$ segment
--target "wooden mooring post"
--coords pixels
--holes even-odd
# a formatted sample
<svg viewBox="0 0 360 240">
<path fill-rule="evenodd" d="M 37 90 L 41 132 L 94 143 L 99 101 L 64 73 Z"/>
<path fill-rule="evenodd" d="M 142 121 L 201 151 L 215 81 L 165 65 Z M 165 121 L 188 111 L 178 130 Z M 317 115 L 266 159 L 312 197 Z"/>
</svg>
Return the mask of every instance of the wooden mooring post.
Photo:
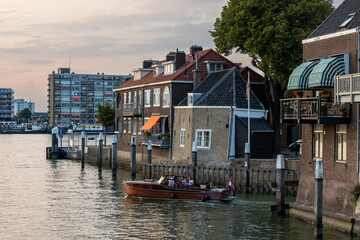
<svg viewBox="0 0 360 240">
<path fill-rule="evenodd" d="M 103 133 L 100 133 L 99 136 L 99 148 L 98 163 L 98 172 L 101 172 L 102 170 L 102 166 L 103 150 Z"/>
<path fill-rule="evenodd" d="M 245 170 L 246 168 L 245 175 L 245 192 L 247 193 L 251 192 L 250 183 L 250 148 L 249 143 L 246 143 L 245 146 Z"/>
<path fill-rule="evenodd" d="M 85 153 L 85 131 L 82 131 L 81 136 L 81 140 L 82 138 L 81 143 L 81 168 L 84 169 L 84 165 Z"/>
<path fill-rule="evenodd" d="M 323 168 L 322 159 L 318 158 L 317 160 L 316 158 L 315 178 L 316 183 L 315 188 L 315 201 L 314 205 L 315 221 L 315 226 L 314 233 L 315 237 L 320 238 L 323 236 L 322 225 L 322 210 L 323 190 Z"/>
<path fill-rule="evenodd" d="M 133 136 L 131 138 L 131 180 L 135 180 L 136 178 L 136 138 L 137 137 Z"/>
<path fill-rule="evenodd" d="M 112 151 L 112 174 L 113 176 L 117 176 L 117 136 L 115 135 L 113 136 Z"/>
<path fill-rule="evenodd" d="M 192 163 L 193 171 L 192 175 L 193 173 L 193 178 L 194 182 L 197 182 L 196 176 L 197 168 L 197 144 L 194 140 L 192 147 Z"/>
</svg>

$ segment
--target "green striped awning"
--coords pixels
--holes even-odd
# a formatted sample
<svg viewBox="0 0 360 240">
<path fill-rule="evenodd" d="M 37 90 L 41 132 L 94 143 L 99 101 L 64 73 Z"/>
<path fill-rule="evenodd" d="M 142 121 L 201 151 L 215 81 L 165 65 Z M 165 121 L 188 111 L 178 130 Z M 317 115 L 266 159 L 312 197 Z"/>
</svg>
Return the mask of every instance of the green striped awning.
<svg viewBox="0 0 360 240">
<path fill-rule="evenodd" d="M 344 75 L 345 73 L 345 69 L 344 56 L 340 56 L 338 57 L 334 57 L 321 60 L 314 68 L 310 75 L 309 80 L 309 84 L 308 84 L 310 88 L 322 88 L 333 87 L 334 83 L 334 77 L 338 75 Z"/>
<path fill-rule="evenodd" d="M 308 84 L 310 74 L 314 68 L 319 62 L 320 61 L 310 61 L 308 62 L 302 63 L 302 64 L 295 68 L 289 78 L 287 89 L 290 90 L 309 89 Z"/>
</svg>

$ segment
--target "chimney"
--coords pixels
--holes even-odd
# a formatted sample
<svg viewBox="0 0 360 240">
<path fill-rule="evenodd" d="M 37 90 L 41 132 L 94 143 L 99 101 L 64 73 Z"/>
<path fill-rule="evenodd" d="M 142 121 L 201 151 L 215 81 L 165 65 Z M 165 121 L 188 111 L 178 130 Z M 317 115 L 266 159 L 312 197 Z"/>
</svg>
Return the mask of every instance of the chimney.
<svg viewBox="0 0 360 240">
<path fill-rule="evenodd" d="M 158 62 L 157 60 L 153 60 L 149 59 L 151 60 L 144 60 L 143 63 L 143 68 L 148 68 L 146 69 L 151 68 L 152 65 Z"/>
<path fill-rule="evenodd" d="M 183 66 L 185 63 L 185 52 L 183 51 L 179 51 L 177 50 L 175 54 L 175 66 L 176 70 Z"/>
<path fill-rule="evenodd" d="M 169 52 L 166 56 L 166 61 L 171 61 L 175 60 L 175 52 Z"/>
<path fill-rule="evenodd" d="M 190 47 L 190 54 L 193 55 L 197 52 L 200 51 L 204 50 L 203 49 L 201 46 L 193 45 Z"/>
<path fill-rule="evenodd" d="M 200 84 L 201 80 L 201 71 L 202 70 L 198 69 L 198 55 L 197 53 L 195 54 L 196 58 L 196 68 L 197 69 L 193 70 L 193 89 L 194 91 L 196 87 Z"/>
</svg>

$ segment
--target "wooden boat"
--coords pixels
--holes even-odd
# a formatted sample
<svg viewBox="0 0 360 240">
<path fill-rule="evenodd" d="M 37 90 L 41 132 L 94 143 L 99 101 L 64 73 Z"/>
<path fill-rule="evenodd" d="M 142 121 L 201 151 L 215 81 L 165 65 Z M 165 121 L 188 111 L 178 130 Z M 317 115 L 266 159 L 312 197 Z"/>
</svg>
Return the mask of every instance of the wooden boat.
<svg viewBox="0 0 360 240">
<path fill-rule="evenodd" d="M 169 182 L 172 176 L 164 176 L 166 177 L 161 177 L 158 181 L 151 179 L 127 181 L 123 182 L 128 196 L 144 198 L 166 199 L 187 200 L 212 201 L 232 201 L 236 197 L 231 196 L 227 190 L 222 188 L 215 188 L 208 185 L 199 185 L 195 184 L 194 187 L 184 186 L 181 182 L 176 180 L 182 177 L 175 177 L 174 183 L 173 187 L 169 186 Z"/>
</svg>

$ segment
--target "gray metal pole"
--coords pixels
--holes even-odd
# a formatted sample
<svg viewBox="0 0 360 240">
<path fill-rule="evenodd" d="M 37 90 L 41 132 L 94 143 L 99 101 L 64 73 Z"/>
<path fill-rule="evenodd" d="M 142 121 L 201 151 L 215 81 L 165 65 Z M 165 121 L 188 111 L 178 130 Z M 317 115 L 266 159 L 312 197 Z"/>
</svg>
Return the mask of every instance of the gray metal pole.
<svg viewBox="0 0 360 240">
<path fill-rule="evenodd" d="M 98 171 L 101 172 L 102 170 L 102 165 L 103 149 L 103 133 L 100 133 L 99 136 L 99 149 L 98 164 Z"/>
<path fill-rule="evenodd" d="M 152 170 L 151 166 L 152 162 L 152 142 L 150 139 L 148 142 L 148 166 L 149 164 L 148 173 L 148 178 L 151 179 L 152 175 Z"/>
<path fill-rule="evenodd" d="M 245 161 L 245 169 L 246 167 L 245 176 L 246 180 L 245 185 L 245 191 L 246 193 L 250 192 L 250 160 L 250 145 L 251 144 L 247 143 L 245 145 L 245 155 L 244 153 Z"/>
<path fill-rule="evenodd" d="M 115 135 L 113 136 L 112 151 L 112 161 L 113 159 L 112 170 L 113 176 L 116 176 L 117 174 L 117 136 Z"/>
<path fill-rule="evenodd" d="M 322 210 L 323 190 L 323 166 L 322 159 L 318 158 L 316 161 L 315 178 L 316 182 L 315 189 L 315 201 L 314 205 L 315 221 L 315 226 L 314 233 L 315 237 L 321 237 L 323 236 L 322 225 Z"/>
<path fill-rule="evenodd" d="M 279 155 L 277 156 L 276 169 L 276 173 L 277 171 L 276 178 L 276 199 L 277 203 L 276 208 L 276 213 L 281 214 L 281 215 L 285 214 L 285 164 L 283 155 Z"/>
<path fill-rule="evenodd" d="M 136 178 L 136 138 L 137 137 L 133 136 L 131 138 L 131 180 L 135 180 Z"/>
<path fill-rule="evenodd" d="M 197 143 L 194 141 L 192 145 L 192 156 L 193 178 L 195 184 L 196 182 L 196 178 L 197 162 Z"/>
<path fill-rule="evenodd" d="M 85 152 L 85 133 L 83 130 L 81 134 L 81 140 L 82 138 L 81 143 L 81 167 L 83 170 L 84 166 Z"/>
</svg>

